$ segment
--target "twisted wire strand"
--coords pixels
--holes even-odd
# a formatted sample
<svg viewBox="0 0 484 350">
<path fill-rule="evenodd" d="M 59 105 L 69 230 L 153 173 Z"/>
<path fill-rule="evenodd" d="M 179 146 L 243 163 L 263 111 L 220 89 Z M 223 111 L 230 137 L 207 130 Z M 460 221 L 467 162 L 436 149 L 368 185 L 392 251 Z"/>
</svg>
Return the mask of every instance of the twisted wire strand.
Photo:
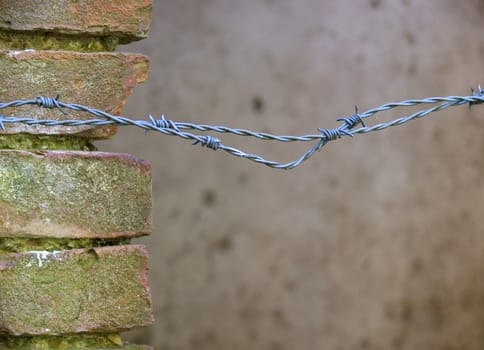
<svg viewBox="0 0 484 350">
<path fill-rule="evenodd" d="M 59 94 L 55 97 L 38 96 L 34 99 L 22 99 L 5 102 L 0 102 L 0 109 L 20 107 L 27 105 L 36 105 L 42 108 L 56 109 L 67 116 L 66 110 L 82 111 L 99 118 L 81 120 L 67 119 L 62 120 L 44 119 L 38 119 L 20 116 L 6 116 L 0 115 L 0 128 L 5 132 L 5 123 L 21 123 L 29 125 L 56 126 L 96 126 L 109 125 L 134 126 L 149 131 L 155 131 L 166 135 L 177 136 L 213 150 L 223 150 L 231 155 L 248 159 L 254 162 L 278 169 L 293 169 L 311 157 L 329 142 L 345 136 L 352 137 L 357 134 L 365 134 L 404 124 L 415 119 L 422 118 L 430 114 L 450 107 L 468 104 L 469 108 L 475 105 L 484 103 L 484 91 L 479 84 L 477 91 L 471 90 L 471 95 L 464 96 L 431 97 L 420 99 L 413 99 L 387 103 L 360 113 L 355 105 L 355 112 L 349 116 L 335 119 L 343 123 L 334 129 L 318 128 L 319 133 L 296 136 L 292 135 L 279 135 L 240 128 L 233 128 L 225 126 L 178 122 L 167 119 L 162 115 L 158 120 L 149 114 L 149 120 L 140 120 L 111 114 L 101 110 L 80 104 L 59 101 Z M 189 132 L 183 130 L 194 130 L 198 132 L 211 132 L 251 137 L 263 140 L 286 142 L 308 142 L 315 141 L 317 142 L 297 159 L 286 163 L 270 160 L 256 154 L 247 153 L 239 149 L 223 144 L 219 138 L 211 135 L 202 135 Z M 389 122 L 375 124 L 367 127 L 363 120 L 378 113 L 401 107 L 415 106 L 421 104 L 435 104 L 435 106 L 421 110 L 411 114 L 393 119 Z"/>
</svg>

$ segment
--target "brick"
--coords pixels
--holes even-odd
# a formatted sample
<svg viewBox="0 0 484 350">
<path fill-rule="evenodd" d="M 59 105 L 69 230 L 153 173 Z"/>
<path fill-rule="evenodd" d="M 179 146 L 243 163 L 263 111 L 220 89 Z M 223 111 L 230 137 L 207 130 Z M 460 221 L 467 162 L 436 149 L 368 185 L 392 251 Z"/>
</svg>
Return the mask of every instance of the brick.
<svg viewBox="0 0 484 350">
<path fill-rule="evenodd" d="M 100 152 L 66 151 L 40 151 L 0 150 L 0 237 L 44 237 L 67 238 L 101 238 L 134 237 L 151 233 L 151 209 L 152 205 L 151 182 L 151 173 L 149 163 L 131 155 Z"/>
<path fill-rule="evenodd" d="M 7 101 L 17 99 L 33 99 L 39 95 L 54 97 L 59 94 L 62 101 L 82 104 L 106 111 L 112 114 L 120 114 L 126 99 L 136 85 L 146 79 L 148 68 L 148 60 L 146 56 L 138 54 L 110 53 L 85 53 L 69 51 L 0 51 L 0 71 L 4 72 L 0 89 L 0 101 Z M 67 135 L 74 135 L 97 139 L 108 138 L 114 135 L 116 131 L 116 126 L 30 126 L 18 123 L 12 124 L 5 124 L 7 134 L 17 133 Z M 87 113 L 68 110 L 66 116 L 56 109 L 41 108 L 36 105 L 30 105 L 14 108 L 8 108 L 0 110 L 1 115 L 27 116 L 39 119 L 90 119 L 95 117 Z"/>
<path fill-rule="evenodd" d="M 1 0 L 0 29 L 4 30 L 45 32 L 72 35 L 89 34 L 95 36 L 118 36 L 122 44 L 135 40 L 146 38 L 151 19 L 151 0 L 89 0 L 77 1 L 51 0 L 47 2 L 43 0 Z"/>
<path fill-rule="evenodd" d="M 0 333 L 0 349 L 5 350 L 94 350 L 99 350 L 103 349 L 116 350 L 153 350 L 153 347 L 144 345 L 138 345 L 123 343 L 119 334 L 113 333 L 109 334 L 97 333 L 89 334 L 91 333 L 72 334 L 57 336 L 35 335 L 37 336 L 14 336 Z"/>
<path fill-rule="evenodd" d="M 147 255 L 144 245 L 123 245 L 98 248 L 66 250 L 54 252 L 29 252 L 0 255 L 0 331 L 13 335 L 54 335 L 89 332 L 103 333 L 114 332 L 136 327 L 146 326 L 152 323 L 151 299 L 146 275 L 147 265 Z"/>
</svg>

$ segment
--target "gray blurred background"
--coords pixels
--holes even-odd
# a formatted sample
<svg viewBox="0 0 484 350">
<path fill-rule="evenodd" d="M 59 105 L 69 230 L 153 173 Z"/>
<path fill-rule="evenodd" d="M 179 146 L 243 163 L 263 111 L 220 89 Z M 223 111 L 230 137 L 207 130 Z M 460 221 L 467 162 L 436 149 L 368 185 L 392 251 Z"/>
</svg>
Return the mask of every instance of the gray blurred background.
<svg viewBox="0 0 484 350">
<path fill-rule="evenodd" d="M 484 349 L 484 144 L 484 106 L 469 109 L 463 105 L 390 130 L 334 141 L 296 170 L 280 171 L 194 145 L 184 140 L 124 127 L 113 140 L 97 144 L 103 150 L 132 153 L 152 162 L 154 201 L 154 234 L 135 242 L 147 244 L 151 255 L 150 274 L 156 322 L 152 328 L 131 332 L 125 338 L 135 342 L 155 345 L 157 350 L 186 350 L 397 349 Z M 337 126 L 336 117 L 351 114 L 356 103 L 362 111 L 390 101 L 439 95 L 465 95 L 480 82 L 484 83 L 484 2 L 443 0 L 291 1 L 184 0 L 155 2 L 150 38 L 118 50 L 145 53 L 152 59 L 149 79 L 129 98 L 123 114 L 144 119 L 149 113 L 181 121 L 227 125 L 284 134 L 302 134 Z M 280 161 L 291 161 L 311 145 L 262 142 L 247 138 L 222 136 L 222 141 Z M 368 122 L 377 123 L 414 111 L 401 108 L 394 113 L 385 113 Z"/>
</svg>

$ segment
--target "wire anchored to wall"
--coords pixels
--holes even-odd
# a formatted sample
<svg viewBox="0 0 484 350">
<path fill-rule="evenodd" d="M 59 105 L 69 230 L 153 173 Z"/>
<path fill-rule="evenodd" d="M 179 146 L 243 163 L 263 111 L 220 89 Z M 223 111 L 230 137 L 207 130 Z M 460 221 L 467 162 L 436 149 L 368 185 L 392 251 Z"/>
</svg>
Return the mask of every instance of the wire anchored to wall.
<svg viewBox="0 0 484 350">
<path fill-rule="evenodd" d="M 21 123 L 29 125 L 58 126 L 77 126 L 86 125 L 97 126 L 108 125 L 135 126 L 146 130 L 159 132 L 166 135 L 178 136 L 214 150 L 223 150 L 235 156 L 243 158 L 278 169 L 293 169 L 312 156 L 330 141 L 346 136 L 352 137 L 358 134 L 365 134 L 404 124 L 410 121 L 427 116 L 432 113 L 451 107 L 468 104 L 469 108 L 474 105 L 484 103 L 484 91 L 479 84 L 477 92 L 471 89 L 471 95 L 465 96 L 432 97 L 421 99 L 414 99 L 387 103 L 361 113 L 355 108 L 355 112 L 350 116 L 338 118 L 342 123 L 337 128 L 318 128 L 319 133 L 298 136 L 273 134 L 223 126 L 200 124 L 181 122 L 165 119 L 163 115 L 158 119 L 150 115 L 148 120 L 139 120 L 121 116 L 112 115 L 104 111 L 80 104 L 63 102 L 59 100 L 59 96 L 53 97 L 38 96 L 34 99 L 23 99 L 6 102 L 0 102 L 0 109 L 16 107 L 27 105 L 37 105 L 43 108 L 57 109 L 67 116 L 67 110 L 83 111 L 98 118 L 82 120 L 64 119 L 66 120 L 37 119 L 26 117 L 0 115 L 0 128 L 6 132 L 5 123 Z M 283 163 L 266 159 L 259 155 L 247 153 L 239 149 L 223 144 L 220 139 L 212 135 L 204 135 L 183 131 L 186 130 L 231 134 L 255 138 L 263 140 L 285 142 L 314 142 L 316 143 L 297 159 L 287 163 Z M 429 108 L 423 109 L 412 114 L 396 118 L 388 122 L 376 124 L 369 126 L 365 124 L 364 119 L 371 117 L 378 113 L 400 107 L 413 106 L 422 104 L 434 104 Z"/>
</svg>

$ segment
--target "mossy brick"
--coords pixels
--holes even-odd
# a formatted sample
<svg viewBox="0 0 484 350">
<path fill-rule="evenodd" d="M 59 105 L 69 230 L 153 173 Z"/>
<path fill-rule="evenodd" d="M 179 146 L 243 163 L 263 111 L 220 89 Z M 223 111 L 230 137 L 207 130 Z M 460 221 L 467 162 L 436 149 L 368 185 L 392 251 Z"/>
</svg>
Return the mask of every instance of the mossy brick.
<svg viewBox="0 0 484 350">
<path fill-rule="evenodd" d="M 102 238 L 66 238 L 44 237 L 27 238 L 23 237 L 0 237 L 0 254 L 14 253 L 35 250 L 56 250 L 73 249 L 99 247 L 126 244 L 130 244 L 132 238 L 126 237 Z"/>
<path fill-rule="evenodd" d="M 34 150 L 78 150 L 93 151 L 98 149 L 90 142 L 89 139 L 77 136 L 69 135 L 44 135 L 22 134 L 6 134 L 0 133 L 0 149 L 11 149 Z"/>
<path fill-rule="evenodd" d="M 64 34 L 44 32 L 43 33 L 35 32 L 4 31 L 0 29 L 0 50 L 24 50 L 28 49 L 43 50 L 64 50 L 88 52 L 110 51 L 114 51 L 119 43 L 119 38 L 115 37 L 95 36 L 76 36 Z"/>
<path fill-rule="evenodd" d="M 76 334 L 67 334 L 60 336 L 48 336 L 44 335 L 30 336 L 12 336 L 4 333 L 0 335 L 0 349 L 5 350 L 104 350 L 153 350 L 153 347 L 144 345 L 138 345 L 123 343 L 119 334 L 115 333 L 110 333 L 106 334 L 100 333 L 88 334 L 90 333 Z"/>
<path fill-rule="evenodd" d="M 145 247 L 140 245 L 123 245 L 97 248 L 56 251 L 38 251 L 0 255 L 0 332 L 18 336 L 23 335 L 62 335 L 76 333 L 111 333 L 138 327 L 149 326 L 152 322 L 151 298 L 146 274 L 147 268 L 147 255 Z"/>
<path fill-rule="evenodd" d="M 0 150 L 0 237 L 29 238 L 68 238 L 72 239 L 91 238 L 107 239 L 139 236 L 151 233 L 151 211 L 152 205 L 151 182 L 151 172 L 149 163 L 131 155 L 102 152 L 68 151 L 42 151 Z"/>
<path fill-rule="evenodd" d="M 2 0 L 0 4 L 1 8 L 0 15 L 0 30 L 7 31 L 29 32 L 40 33 L 39 38 L 44 33 L 62 34 L 72 36 L 72 42 L 77 37 L 88 36 L 95 37 L 114 37 L 124 44 L 129 42 L 146 38 L 151 21 L 152 5 L 152 0 L 90 0 L 76 1 L 54 0 Z"/>
<path fill-rule="evenodd" d="M 0 101 L 4 102 L 17 99 L 33 99 L 40 95 L 51 97 L 60 96 L 60 101 L 82 104 L 106 111 L 112 114 L 120 114 L 126 99 L 136 85 L 146 79 L 148 68 L 148 60 L 146 56 L 139 54 L 113 53 L 85 53 L 69 51 L 43 51 L 28 50 L 24 51 L 0 51 L 0 72 L 4 73 L 0 85 Z M 52 126 L 30 125 L 18 123 L 5 123 L 6 130 L 4 134 L 21 133 L 51 135 L 67 134 L 96 139 L 108 138 L 114 135 L 117 127 L 111 125 L 103 126 Z M 53 119 L 57 120 L 70 119 L 90 119 L 95 117 L 91 114 L 80 111 L 66 110 L 64 115 L 60 110 L 40 107 L 36 105 L 24 105 L 26 106 L 5 108 L 1 110 L 2 115 L 21 116 L 27 116 L 39 119 Z"/>
</svg>

